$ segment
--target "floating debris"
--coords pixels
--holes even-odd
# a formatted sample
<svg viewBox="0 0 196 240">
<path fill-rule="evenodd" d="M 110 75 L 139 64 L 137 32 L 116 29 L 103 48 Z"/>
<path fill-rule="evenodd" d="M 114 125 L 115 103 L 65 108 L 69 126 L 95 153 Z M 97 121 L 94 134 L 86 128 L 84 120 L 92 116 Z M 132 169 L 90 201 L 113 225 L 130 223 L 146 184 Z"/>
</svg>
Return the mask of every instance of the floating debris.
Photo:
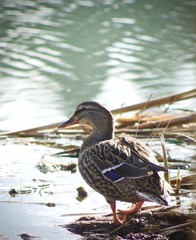
<svg viewBox="0 0 196 240">
<path fill-rule="evenodd" d="M 78 193 L 78 195 L 76 199 L 79 201 L 82 201 L 83 200 L 87 197 L 87 193 L 85 189 L 83 187 L 79 187 L 76 189 Z"/>
<path fill-rule="evenodd" d="M 26 233 L 21 234 L 17 235 L 21 237 L 21 239 L 26 240 L 31 240 L 35 238 L 38 238 L 36 237 Z"/>
<path fill-rule="evenodd" d="M 57 205 L 54 203 L 50 203 L 50 202 L 46 204 L 46 206 L 51 207 L 55 207 Z"/>
<path fill-rule="evenodd" d="M 75 173 L 76 172 L 77 164 L 76 163 L 62 164 L 63 163 L 59 164 L 60 166 L 60 170 L 65 171 L 70 171 L 71 173 Z"/>
<path fill-rule="evenodd" d="M 14 197 L 19 194 L 29 194 L 36 191 L 36 188 L 32 187 L 22 187 L 24 188 L 17 189 L 13 188 L 8 191 L 10 192 L 8 192 L 11 197 Z"/>
<path fill-rule="evenodd" d="M 45 173 L 49 172 L 64 171 L 71 171 L 72 173 L 76 172 L 77 164 L 73 163 L 73 162 L 66 164 L 57 162 L 57 159 L 53 157 L 49 156 L 42 158 L 40 162 L 37 164 L 37 168 L 42 172 Z"/>
<path fill-rule="evenodd" d="M 48 188 L 51 185 L 49 184 L 40 184 L 42 185 L 32 186 L 23 186 L 18 189 L 16 188 L 11 188 L 8 193 L 10 193 L 8 194 L 12 197 L 15 197 L 16 195 L 23 194 L 23 195 L 27 194 L 31 194 L 36 192 L 37 190 L 41 195 L 41 191 L 44 189 Z"/>
</svg>

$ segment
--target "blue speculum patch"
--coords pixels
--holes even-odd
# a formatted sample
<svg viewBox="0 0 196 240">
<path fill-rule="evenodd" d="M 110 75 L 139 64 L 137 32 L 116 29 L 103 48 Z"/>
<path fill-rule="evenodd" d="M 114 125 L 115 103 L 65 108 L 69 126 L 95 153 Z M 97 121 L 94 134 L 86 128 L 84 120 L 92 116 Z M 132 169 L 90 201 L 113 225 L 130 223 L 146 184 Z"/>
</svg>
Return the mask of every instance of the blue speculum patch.
<svg viewBox="0 0 196 240">
<path fill-rule="evenodd" d="M 122 178 L 124 177 L 118 175 L 115 171 L 115 170 L 112 169 L 112 170 L 105 172 L 104 175 L 110 179 L 115 182 L 116 181 L 121 179 Z"/>
</svg>

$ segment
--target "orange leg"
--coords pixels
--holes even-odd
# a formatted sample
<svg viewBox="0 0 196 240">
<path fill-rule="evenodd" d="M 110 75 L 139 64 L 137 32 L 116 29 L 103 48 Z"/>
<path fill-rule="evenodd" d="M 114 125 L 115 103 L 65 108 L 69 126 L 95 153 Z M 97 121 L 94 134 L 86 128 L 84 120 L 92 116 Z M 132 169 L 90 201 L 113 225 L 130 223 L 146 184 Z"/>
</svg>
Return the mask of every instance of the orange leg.
<svg viewBox="0 0 196 240">
<path fill-rule="evenodd" d="M 122 224 L 122 223 L 119 219 L 116 213 L 116 201 L 111 202 L 113 203 L 109 203 L 113 214 L 113 222 L 116 224 Z"/>
<path fill-rule="evenodd" d="M 124 223 L 127 219 L 127 216 L 130 214 L 139 212 L 140 211 L 142 206 L 144 202 L 145 201 L 139 201 L 141 202 L 137 202 L 133 207 L 132 205 L 129 209 L 125 210 L 120 210 L 119 208 L 118 212 L 124 216 L 122 218 L 123 220 Z"/>
</svg>

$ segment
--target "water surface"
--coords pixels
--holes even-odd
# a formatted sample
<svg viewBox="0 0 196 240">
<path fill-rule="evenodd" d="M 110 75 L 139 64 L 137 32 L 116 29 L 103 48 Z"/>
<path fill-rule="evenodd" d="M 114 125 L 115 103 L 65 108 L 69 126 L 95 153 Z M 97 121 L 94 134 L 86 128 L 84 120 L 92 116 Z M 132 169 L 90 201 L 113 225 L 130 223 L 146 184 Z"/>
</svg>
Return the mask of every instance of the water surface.
<svg viewBox="0 0 196 240">
<path fill-rule="evenodd" d="M 147 100 L 152 93 L 152 99 L 189 90 L 195 87 L 196 66 L 195 61 L 195 18 L 194 13 L 195 1 L 187 0 L 160 1 L 126 0 L 122 1 L 102 0 L 97 1 L 83 0 L 67 1 L 59 0 L 47 1 L 19 0 L 15 1 L 2 0 L 0 6 L 0 130 L 17 130 L 55 122 L 62 121 L 70 115 L 77 104 L 85 100 L 96 100 L 103 104 L 110 109 L 117 108 L 123 105 L 129 105 Z M 79 217 L 78 213 L 106 213 L 110 211 L 104 199 L 98 194 L 93 192 L 83 181 L 78 173 L 74 174 L 59 172 L 42 174 L 35 166 L 43 158 L 59 150 L 30 144 L 26 145 L 26 141 L 1 140 L 0 173 L 1 178 L 0 187 L 0 209 L 1 214 L 0 223 L 0 234 L 9 239 L 21 239 L 17 234 L 26 233 L 45 239 L 80 239 L 58 226 Z M 8 193 L 11 188 L 15 187 L 20 189 L 26 186 L 34 186 L 35 192 L 11 198 Z M 81 184 L 89 191 L 89 197 L 81 203 L 77 201 L 75 189 Z M 184 102 L 179 107 L 190 108 L 195 105 L 193 99 Z M 47 202 L 54 202 L 56 207 L 46 207 Z M 77 161 L 77 159 L 66 159 L 65 161 Z M 44 184 L 48 184 L 46 188 L 42 188 Z M 80 145 L 81 141 L 74 143 Z"/>
<path fill-rule="evenodd" d="M 178 0 L 168 1 L 138 1 L 134 0 L 118 1 L 107 0 L 103 1 L 35 1 L 31 0 L 23 1 L 11 1 L 5 0 L 0 3 L 1 30 L 0 35 L 0 71 L 1 77 L 0 84 L 0 115 L 1 129 L 16 129 L 54 122 L 62 119 L 70 114 L 78 103 L 85 100 L 97 100 L 110 109 L 132 104 L 147 100 L 151 94 L 153 98 L 181 92 L 192 89 L 195 85 L 196 70 L 195 57 L 195 20 L 194 13 L 195 1 Z"/>
</svg>

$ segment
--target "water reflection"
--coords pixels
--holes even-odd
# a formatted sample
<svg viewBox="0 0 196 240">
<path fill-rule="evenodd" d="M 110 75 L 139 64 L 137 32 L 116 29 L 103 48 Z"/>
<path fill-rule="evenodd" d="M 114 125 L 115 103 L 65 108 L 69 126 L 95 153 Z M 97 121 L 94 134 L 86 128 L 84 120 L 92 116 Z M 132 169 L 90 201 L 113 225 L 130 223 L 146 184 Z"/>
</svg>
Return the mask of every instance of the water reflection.
<svg viewBox="0 0 196 240">
<path fill-rule="evenodd" d="M 1 77 L 0 100 L 0 115 L 1 129 L 18 129 L 58 121 L 69 115 L 74 107 L 81 101 L 88 99 L 95 99 L 105 104 L 110 108 L 116 108 L 124 104 L 129 104 L 147 100 L 152 92 L 154 98 L 191 89 L 195 84 L 195 67 L 194 52 L 195 46 L 193 42 L 195 35 L 193 6 L 195 2 L 182 0 L 169 2 L 161 4 L 154 0 L 149 3 L 134 0 L 126 1 L 82 1 L 35 1 L 31 0 L 23 1 L 15 1 L 5 0 L 0 3 L 1 32 L 0 37 L 0 55 L 1 59 L 0 70 Z"/>
<path fill-rule="evenodd" d="M 122 73 L 116 73 L 115 75 L 111 75 L 111 76 L 107 78 L 107 81 L 105 81 L 102 87 L 101 92 L 97 98 L 95 100 L 99 101 L 100 97 L 105 106 L 109 108 L 114 109 L 121 103 L 120 107 L 128 105 L 131 98 L 131 102 L 134 104 L 138 103 L 138 100 L 141 100 L 139 96 L 137 95 L 138 87 L 135 83 L 130 81 L 126 81 L 126 74 Z M 130 74 L 128 74 L 128 79 L 130 79 Z M 121 79 L 120 81 L 118 80 Z"/>
</svg>

